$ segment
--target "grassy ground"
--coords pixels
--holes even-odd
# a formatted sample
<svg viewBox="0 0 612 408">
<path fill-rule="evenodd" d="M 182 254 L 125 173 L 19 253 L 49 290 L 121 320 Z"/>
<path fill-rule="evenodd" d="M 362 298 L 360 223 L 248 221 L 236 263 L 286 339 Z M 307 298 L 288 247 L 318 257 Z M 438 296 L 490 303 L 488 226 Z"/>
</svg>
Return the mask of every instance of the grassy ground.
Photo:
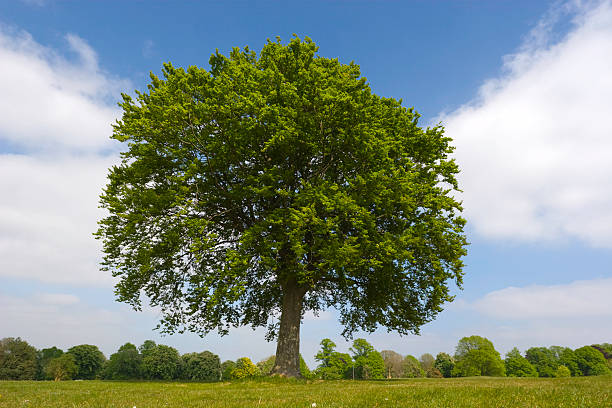
<svg viewBox="0 0 612 408">
<path fill-rule="evenodd" d="M 612 377 L 585 377 L 562 379 L 470 378 L 464 379 L 422 379 L 379 381 L 325 381 L 303 382 L 279 379 L 244 382 L 224 383 L 122 382 L 90 381 L 45 382 L 15 381 L 0 382 L 0 407 L 90 407 L 94 408 L 109 407 L 125 408 L 174 407 L 286 407 L 321 408 L 358 407 L 471 407 L 524 407 L 612 408 Z"/>
</svg>

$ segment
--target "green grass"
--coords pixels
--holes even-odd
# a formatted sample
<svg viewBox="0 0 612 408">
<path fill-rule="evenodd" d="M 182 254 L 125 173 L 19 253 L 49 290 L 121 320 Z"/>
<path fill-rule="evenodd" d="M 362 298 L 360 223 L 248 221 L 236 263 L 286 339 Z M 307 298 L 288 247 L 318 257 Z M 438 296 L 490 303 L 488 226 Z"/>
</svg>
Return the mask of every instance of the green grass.
<svg viewBox="0 0 612 408">
<path fill-rule="evenodd" d="M 225 383 L 131 382 L 79 381 L 54 382 L 12 381 L 0 382 L 0 407 L 93 407 L 141 408 L 154 407 L 311 407 L 314 402 L 317 408 L 362 407 L 500 407 L 541 408 L 545 407 L 590 408 L 612 408 L 612 376 L 557 379 L 479 378 L 447 379 L 425 379 L 374 381 L 294 381 L 281 379 Z"/>
</svg>

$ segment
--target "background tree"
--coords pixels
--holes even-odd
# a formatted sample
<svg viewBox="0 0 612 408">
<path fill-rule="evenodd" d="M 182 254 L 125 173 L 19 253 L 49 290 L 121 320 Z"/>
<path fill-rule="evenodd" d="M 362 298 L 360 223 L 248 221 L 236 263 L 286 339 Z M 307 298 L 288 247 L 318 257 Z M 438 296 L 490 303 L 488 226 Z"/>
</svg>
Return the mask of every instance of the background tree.
<svg viewBox="0 0 612 408">
<path fill-rule="evenodd" d="M 147 353 L 152 350 L 156 347 L 156 343 L 152 340 L 145 340 L 141 346 L 140 345 L 138 349 L 140 353 L 140 354 L 144 356 Z"/>
<path fill-rule="evenodd" d="M 404 359 L 402 355 L 394 351 L 390 350 L 384 350 L 380 352 L 384 362 L 385 370 L 385 374 L 386 378 L 398 378 L 402 377 L 403 373 L 403 361 Z"/>
<path fill-rule="evenodd" d="M 227 360 L 221 364 L 221 380 L 226 381 L 231 379 L 232 378 L 231 374 L 234 369 L 235 369 L 236 365 L 235 361 Z"/>
<path fill-rule="evenodd" d="M 433 366 L 431 366 L 426 372 L 426 377 L 429 378 L 444 378 L 443 374 L 441 372 L 437 367 Z"/>
<path fill-rule="evenodd" d="M 455 199 L 457 165 L 449 156 L 454 149 L 440 127 L 419 128 L 418 114 L 394 99 L 375 96 L 357 66 L 318 56 L 314 42 L 295 38 L 286 45 L 268 41 L 259 55 L 248 49 L 233 49 L 228 57 L 216 53 L 210 57 L 210 71 L 195 67 L 185 70 L 165 63 L 162 80 L 151 74 L 151 84 L 135 100 L 124 94 L 122 119 L 115 124 L 113 138 L 126 144 L 121 164 L 112 168 L 100 203 L 110 214 L 100 222 L 97 237 L 103 241 L 104 267 L 120 280 L 116 287 L 117 299 L 140 309 L 142 293 L 162 310 L 161 327 L 167 332 L 185 329 L 202 334 L 215 329 L 224 335 L 231 326 L 268 326 L 268 340 L 278 336 L 275 373 L 299 376 L 299 333 L 303 313 L 337 307 L 346 337 L 358 330 L 371 332 L 381 325 L 403 334 L 418 333 L 420 326 L 434 319 L 446 301 L 452 301 L 447 282 L 453 279 L 460 287 L 466 242 L 460 204 Z M 270 316 L 280 314 L 280 323 L 268 325 Z"/>
<path fill-rule="evenodd" d="M 353 364 L 351 356 L 345 353 L 340 353 L 335 351 L 336 344 L 329 339 L 323 339 L 321 342 L 321 349 L 315 356 L 315 360 L 319 361 L 319 365 L 315 371 L 316 376 L 323 379 L 334 379 L 349 378 L 349 370 L 352 370 Z"/>
<path fill-rule="evenodd" d="M 46 364 L 45 369 L 45 374 L 51 378 L 55 381 L 68 380 L 75 378 L 78 372 L 78 368 L 74 354 L 66 353 L 58 357 L 52 359 Z"/>
<path fill-rule="evenodd" d="M 52 380 L 55 378 L 51 375 L 46 374 L 46 368 L 49 362 L 53 359 L 61 356 L 64 352 L 60 349 L 54 346 L 54 347 L 44 349 L 37 351 L 37 380 Z"/>
<path fill-rule="evenodd" d="M 380 379 L 384 378 L 384 362 L 380 353 L 374 349 L 372 345 L 363 338 L 359 338 L 354 340 L 353 344 L 350 351 L 353 355 L 352 357 L 355 371 L 354 378 L 359 379 Z"/>
<path fill-rule="evenodd" d="M 584 376 L 598 375 L 602 375 L 610 373 L 610 371 L 607 366 L 607 363 L 602 353 L 590 346 L 585 346 L 575 350 L 575 354 L 578 366 Z"/>
<path fill-rule="evenodd" d="M 571 375 L 570 369 L 563 365 L 559 365 L 555 373 L 555 377 L 558 378 L 563 378 L 570 377 Z"/>
<path fill-rule="evenodd" d="M 560 352 L 559 364 L 560 364 L 566 367 L 570 370 L 571 376 L 581 376 L 582 374 L 577 361 L 577 357 L 572 349 L 566 347 Z"/>
<path fill-rule="evenodd" d="M 182 366 L 182 361 L 178 352 L 175 348 L 165 345 L 160 344 L 143 351 L 142 358 L 141 369 L 143 377 L 147 379 L 160 380 L 170 380 L 178 378 L 181 374 Z"/>
<path fill-rule="evenodd" d="M 301 377 L 305 378 L 306 379 L 310 379 L 314 378 L 314 375 L 312 371 L 311 371 L 303 358 L 303 357 L 300 353 L 299 359 L 300 357 L 300 365 L 299 363 Z"/>
<path fill-rule="evenodd" d="M 440 351 L 436 357 L 434 365 L 441 373 L 443 377 L 447 378 L 451 377 L 452 370 L 455 364 L 453 357 L 446 353 Z"/>
<path fill-rule="evenodd" d="M 404 360 L 403 365 L 403 377 L 408 378 L 418 378 L 425 377 L 425 373 L 421 366 L 420 362 L 415 357 L 411 355 L 407 355 Z"/>
<path fill-rule="evenodd" d="M 538 373 L 539 377 L 554 377 L 558 366 L 559 366 L 559 362 L 556 358 L 556 354 L 551 350 L 545 347 L 533 347 L 526 350 L 525 356 L 530 363 L 535 367 Z"/>
<path fill-rule="evenodd" d="M 505 365 L 506 375 L 510 377 L 538 377 L 538 373 L 536 369 L 526 358 L 522 356 L 519 350 L 515 346 L 511 351 L 507 353 L 504 363 Z"/>
<path fill-rule="evenodd" d="M 270 375 L 275 364 L 275 356 L 273 355 L 262 360 L 256 364 L 262 376 L 265 376 Z"/>
<path fill-rule="evenodd" d="M 455 355 L 456 363 L 451 375 L 455 377 L 480 376 L 505 376 L 505 368 L 499 353 L 495 349 L 492 343 L 488 339 L 478 336 L 463 337 L 458 343 Z"/>
<path fill-rule="evenodd" d="M 101 371 L 104 365 L 106 359 L 102 352 L 94 345 L 83 344 L 70 348 L 66 353 L 73 355 L 75 359 L 75 363 L 77 367 L 77 372 L 74 378 L 77 379 L 95 379 L 96 377 Z"/>
<path fill-rule="evenodd" d="M 110 356 L 105 366 L 103 373 L 103 377 L 106 379 L 121 380 L 136 379 L 141 377 L 141 371 L 142 357 L 134 344 L 126 343 L 118 349 L 118 351 Z"/>
<path fill-rule="evenodd" d="M 429 353 L 425 353 L 420 356 L 419 361 L 423 369 L 427 374 L 427 371 L 434 367 L 435 361 L 434 357 Z"/>
<path fill-rule="evenodd" d="M 231 377 L 234 379 L 244 379 L 256 377 L 261 375 L 261 374 L 256 365 L 247 357 L 243 357 L 238 359 L 234 368 L 231 373 Z"/>
<path fill-rule="evenodd" d="M 36 349 L 20 338 L 3 338 L 0 342 L 0 380 L 35 380 L 37 373 L 37 356 Z"/>
<path fill-rule="evenodd" d="M 221 364 L 219 356 L 209 351 L 204 351 L 200 353 L 189 353 L 182 356 L 183 365 L 182 378 L 185 379 L 195 381 L 218 381 L 220 378 Z"/>
<path fill-rule="evenodd" d="M 612 344 L 608 343 L 603 343 L 599 344 L 595 344 L 591 346 L 599 351 L 603 354 L 605 359 L 607 360 L 607 364 L 609 369 L 612 370 Z"/>
</svg>

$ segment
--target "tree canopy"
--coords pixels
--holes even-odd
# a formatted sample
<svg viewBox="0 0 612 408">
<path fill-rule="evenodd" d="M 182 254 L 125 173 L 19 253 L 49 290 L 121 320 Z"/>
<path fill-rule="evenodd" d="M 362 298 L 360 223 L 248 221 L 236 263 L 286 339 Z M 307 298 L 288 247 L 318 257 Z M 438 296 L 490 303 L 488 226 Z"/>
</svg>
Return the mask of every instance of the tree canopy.
<svg viewBox="0 0 612 408">
<path fill-rule="evenodd" d="M 415 357 L 411 355 L 407 355 L 404 359 L 403 366 L 403 377 L 408 378 L 416 378 L 425 377 L 426 373 L 421 366 L 420 362 Z"/>
<path fill-rule="evenodd" d="M 151 346 L 152 340 L 149 344 L 145 342 L 146 346 L 142 347 L 142 359 L 141 368 L 144 378 L 148 379 L 171 380 L 179 377 L 182 370 L 182 361 L 178 352 L 175 348 L 165 345 L 160 344 Z"/>
<path fill-rule="evenodd" d="M 536 369 L 540 377 L 554 377 L 557 369 L 559 365 L 559 361 L 556 356 L 555 350 L 544 347 L 530 347 L 525 353 L 526 358 Z"/>
<path fill-rule="evenodd" d="M 36 378 L 37 372 L 37 356 L 36 349 L 20 338 L 4 338 L 0 340 L 0 380 L 32 380 Z"/>
<path fill-rule="evenodd" d="M 496 351 L 491 341 L 483 337 L 477 336 L 471 336 L 460 339 L 457 346 L 455 356 L 456 364 L 452 371 L 452 375 L 457 377 L 474 376 L 505 376 L 505 368 L 504 363 L 501 359 L 499 352 Z"/>
<path fill-rule="evenodd" d="M 309 39 L 295 38 L 285 45 L 279 41 L 268 41 L 258 55 L 247 47 L 233 49 L 227 57 L 217 52 L 210 57 L 210 70 L 191 66 L 187 70 L 165 63 L 162 78 L 151 74 L 151 84 L 135 98 L 123 94 L 123 116 L 114 127 L 113 138 L 125 144 L 121 163 L 111 169 L 101 201 L 109 216 L 101 220 L 97 236 L 103 243 L 103 268 L 117 277 L 117 298 L 139 310 L 143 293 L 162 312 L 160 327 L 167 332 L 187 330 L 202 334 L 214 330 L 227 334 L 229 328 L 244 325 L 268 327 L 268 340 L 278 335 L 275 373 L 299 376 L 299 330 L 303 313 L 336 307 L 347 338 L 357 330 L 372 331 L 381 325 L 402 334 L 415 333 L 441 311 L 444 303 L 451 300 L 447 281 L 461 285 L 466 242 L 460 204 L 456 199 L 458 166 L 449 156 L 454 148 L 441 127 L 419 128 L 417 113 L 397 100 L 374 95 L 357 65 L 319 56 L 317 46 Z"/>
<path fill-rule="evenodd" d="M 198 381 L 216 381 L 220 379 L 221 375 L 221 364 L 219 356 L 209 351 L 204 351 L 200 353 L 189 353 L 182 356 L 183 366 L 182 378 Z"/>
<path fill-rule="evenodd" d="M 575 353 L 577 364 L 583 375 L 587 376 L 609 374 L 610 372 L 603 354 L 596 349 L 590 346 L 585 346 L 575 350 Z"/>
<path fill-rule="evenodd" d="M 103 367 L 106 359 L 103 353 L 94 345 L 83 344 L 72 347 L 66 353 L 74 356 L 74 361 L 77 367 L 77 371 L 74 377 L 76 379 L 94 379 L 99 374 Z"/>
<path fill-rule="evenodd" d="M 354 340 L 353 344 L 350 350 L 353 355 L 354 373 L 354 378 L 361 379 L 380 379 L 384 378 L 385 372 L 385 366 L 383 358 L 379 352 L 375 350 L 373 346 L 363 338 L 359 338 Z"/>
<path fill-rule="evenodd" d="M 108 361 L 103 371 L 103 377 L 107 379 L 119 380 L 136 379 L 141 376 L 141 370 L 142 356 L 140 355 L 136 346 L 131 343 L 126 343 L 120 347 L 118 351 L 110 356 Z"/>
<path fill-rule="evenodd" d="M 510 377 L 538 377 L 538 373 L 536 369 L 526 358 L 521 355 L 519 350 L 516 347 L 506 354 L 505 362 L 504 360 L 505 365 L 506 375 Z"/>
<path fill-rule="evenodd" d="M 68 380 L 73 379 L 78 373 L 78 368 L 74 354 L 66 353 L 52 359 L 46 364 L 45 369 L 45 374 L 51 378 L 55 381 Z"/>
<path fill-rule="evenodd" d="M 453 358 L 449 354 L 442 352 L 437 354 L 435 361 L 435 366 L 441 373 L 445 378 L 451 377 L 452 369 L 454 368 L 455 362 Z"/>
<path fill-rule="evenodd" d="M 329 339 L 323 339 L 321 342 L 321 350 L 315 355 L 315 359 L 320 363 L 316 370 L 316 375 L 323 379 L 340 379 L 348 376 L 348 371 L 352 366 L 352 358 L 348 354 L 335 351 L 336 344 Z"/>
<path fill-rule="evenodd" d="M 382 350 L 380 353 L 383 359 L 385 367 L 385 374 L 386 378 L 398 378 L 402 377 L 403 373 L 403 361 L 404 359 L 402 355 L 394 351 L 390 350 Z"/>
</svg>

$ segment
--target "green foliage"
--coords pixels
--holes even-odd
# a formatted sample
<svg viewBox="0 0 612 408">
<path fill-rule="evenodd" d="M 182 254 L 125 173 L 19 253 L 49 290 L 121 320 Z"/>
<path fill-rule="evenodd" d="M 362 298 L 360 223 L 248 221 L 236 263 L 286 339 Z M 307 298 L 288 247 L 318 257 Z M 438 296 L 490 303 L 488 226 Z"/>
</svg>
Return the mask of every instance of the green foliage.
<svg viewBox="0 0 612 408">
<path fill-rule="evenodd" d="M 221 369 L 221 364 L 219 356 L 209 351 L 205 351 L 200 353 L 191 353 L 182 355 L 183 365 L 182 379 L 200 381 L 217 381 L 220 379 Z"/>
<path fill-rule="evenodd" d="M 260 371 L 254 363 L 247 357 L 237 359 L 235 368 L 231 371 L 231 377 L 234 379 L 244 379 L 256 377 L 261 375 Z"/>
<path fill-rule="evenodd" d="M 394 351 L 390 350 L 384 350 L 380 352 L 383 359 L 385 368 L 385 378 L 401 378 L 403 375 L 403 361 L 404 359 L 402 355 Z"/>
<path fill-rule="evenodd" d="M 56 347 L 50 347 L 52 348 L 47 348 L 37 351 L 37 380 L 51 380 L 54 378 L 51 376 L 46 374 L 46 368 L 49 362 L 53 359 L 59 357 L 63 354 L 62 350 Z"/>
<path fill-rule="evenodd" d="M 31 346 L 25 341 L 18 337 L 16 338 L 3 338 L 0 342 L 0 380 L 32 380 L 36 378 L 37 372 L 37 353 L 35 348 Z"/>
<path fill-rule="evenodd" d="M 230 380 L 232 378 L 231 374 L 234 369 L 235 369 L 236 365 L 235 361 L 227 360 L 221 364 L 221 372 L 222 378 L 220 378 L 224 381 Z"/>
<path fill-rule="evenodd" d="M 431 366 L 426 372 L 426 377 L 429 378 L 444 378 L 443 374 L 435 366 Z"/>
<path fill-rule="evenodd" d="M 525 356 L 530 363 L 535 367 L 538 373 L 539 377 L 554 377 L 558 366 L 559 362 L 556 358 L 555 352 L 550 349 L 543 347 L 532 347 L 526 351 Z"/>
<path fill-rule="evenodd" d="M 612 359 L 612 344 L 608 343 L 603 343 L 599 344 L 595 344 L 590 346 L 600 351 L 603 354 L 605 359 L 608 360 Z"/>
<path fill-rule="evenodd" d="M 538 373 L 536 369 L 526 358 L 521 355 L 519 350 L 516 347 L 506 354 L 505 365 L 506 375 L 510 377 L 538 377 Z"/>
<path fill-rule="evenodd" d="M 52 359 L 46 364 L 45 368 L 45 372 L 46 376 L 51 377 L 54 381 L 69 380 L 75 378 L 78 373 L 78 368 L 74 354 L 70 353 L 66 353 Z"/>
<path fill-rule="evenodd" d="M 143 356 L 156 347 L 156 343 L 152 340 L 145 340 L 142 345 L 138 348 L 139 351 Z"/>
<path fill-rule="evenodd" d="M 305 379 L 310 379 L 314 377 L 314 375 L 309 368 L 306 363 L 301 354 L 300 353 L 299 360 L 299 368 L 301 376 Z"/>
<path fill-rule="evenodd" d="M 570 370 L 571 376 L 581 376 L 582 373 L 578 365 L 577 357 L 575 353 L 572 349 L 568 348 L 564 348 L 560 354 L 559 363 L 566 367 Z"/>
<path fill-rule="evenodd" d="M 441 373 L 443 377 L 447 378 L 451 377 L 451 374 L 455 364 L 453 357 L 446 353 L 440 351 L 436 357 L 434 365 Z"/>
<path fill-rule="evenodd" d="M 426 373 L 434 367 L 435 361 L 434 357 L 429 353 L 424 353 L 419 359 L 419 361 L 423 369 Z"/>
<path fill-rule="evenodd" d="M 165 345 L 156 345 L 143 350 L 142 357 L 141 369 L 143 377 L 147 379 L 168 380 L 179 378 L 182 370 L 182 361 L 178 352 L 175 348 Z"/>
<path fill-rule="evenodd" d="M 103 373 L 103 378 L 107 379 L 120 380 L 137 379 L 141 377 L 141 370 L 142 356 L 140 355 L 136 346 L 130 343 L 126 343 L 115 353 L 111 355 L 104 368 Z"/>
<path fill-rule="evenodd" d="M 354 379 L 380 379 L 384 378 L 385 371 L 384 366 L 384 361 L 380 353 L 376 351 L 372 345 L 363 338 L 359 338 L 354 340 L 353 344 L 350 350 L 353 355 L 352 357 L 354 366 Z"/>
<path fill-rule="evenodd" d="M 584 376 L 588 376 L 609 374 L 610 372 L 607 366 L 607 363 L 602 353 L 590 346 L 585 346 L 575 350 L 575 353 L 578 366 Z"/>
<path fill-rule="evenodd" d="M 321 342 L 321 349 L 315 356 L 315 360 L 319 361 L 319 365 L 315 371 L 315 376 L 324 379 L 334 379 L 349 378 L 349 369 L 353 367 L 353 362 L 351 356 L 345 353 L 340 353 L 335 351 L 336 344 L 329 339 L 323 339 Z"/>
<path fill-rule="evenodd" d="M 77 372 L 74 378 L 77 379 L 95 379 L 101 371 L 104 365 L 106 359 L 102 352 L 94 345 L 83 344 L 71 348 L 66 352 L 74 356 L 77 368 Z"/>
<path fill-rule="evenodd" d="M 161 328 L 168 332 L 184 329 L 203 334 L 215 329 L 224 334 L 234 325 L 266 326 L 270 317 L 281 311 L 283 294 L 290 289 L 305 312 L 337 307 L 346 336 L 358 330 L 373 331 L 379 324 L 403 334 L 418 333 L 419 327 L 435 318 L 444 303 L 452 300 L 448 286 L 449 279 L 461 286 L 466 242 L 460 204 L 454 197 L 458 167 L 451 157 L 451 141 L 439 126 L 424 129 L 418 126 L 418 114 L 394 99 L 374 96 L 356 64 L 345 65 L 317 55 L 317 46 L 309 39 L 294 38 L 287 44 L 269 41 L 259 55 L 248 49 L 233 49 L 229 55 L 212 54 L 209 71 L 193 66 L 185 70 L 168 63 L 163 66 L 163 79 L 151 74 L 151 85 L 135 98 L 123 95 L 123 116 L 114 127 L 113 138 L 125 144 L 121 163 L 110 170 L 100 205 L 110 214 L 100 222 L 97 237 L 103 241 L 104 268 L 118 278 L 117 299 L 140 309 L 142 294 L 162 310 Z M 274 336 L 279 326 L 270 325 L 268 335 Z"/>
<path fill-rule="evenodd" d="M 571 376 L 571 374 L 570 369 L 563 365 L 560 365 L 557 369 L 555 373 L 555 377 L 560 378 L 566 378 Z"/>
<path fill-rule="evenodd" d="M 602 343 L 600 344 L 595 344 L 590 346 L 594 348 L 602 353 L 607 361 L 607 365 L 610 370 L 612 371 L 612 344 L 608 343 Z"/>
<path fill-rule="evenodd" d="M 275 357 L 276 356 L 272 355 L 261 361 L 256 364 L 262 376 L 265 376 L 270 375 L 271 372 L 274 367 L 275 361 Z"/>
<path fill-rule="evenodd" d="M 415 357 L 411 355 L 407 355 L 404 360 L 403 365 L 403 377 L 408 378 L 418 378 L 425 377 L 426 374 L 421 366 L 420 362 Z"/>
<path fill-rule="evenodd" d="M 488 339 L 478 336 L 463 337 L 459 342 L 457 347 L 455 356 L 456 364 L 451 373 L 453 377 L 482 376 L 505 376 L 505 367 L 499 353 L 495 350 L 493 345 Z"/>
</svg>

